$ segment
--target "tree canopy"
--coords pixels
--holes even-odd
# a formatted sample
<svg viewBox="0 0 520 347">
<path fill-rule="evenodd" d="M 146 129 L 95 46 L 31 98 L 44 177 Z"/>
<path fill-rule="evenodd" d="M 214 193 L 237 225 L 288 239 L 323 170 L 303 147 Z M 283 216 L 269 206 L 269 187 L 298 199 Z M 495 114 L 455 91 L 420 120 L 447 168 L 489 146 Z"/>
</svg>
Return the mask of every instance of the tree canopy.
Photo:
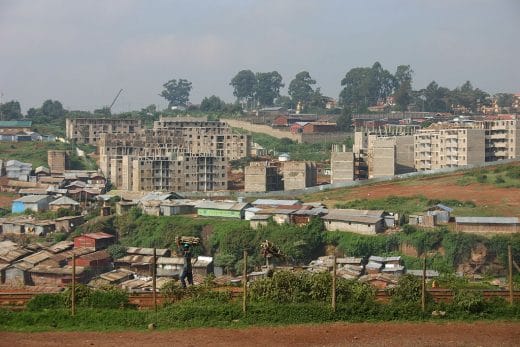
<svg viewBox="0 0 520 347">
<path fill-rule="evenodd" d="M 0 104 L 0 120 L 13 120 L 20 119 L 22 116 L 20 103 L 17 101 L 13 100 L 2 104 Z"/>
<path fill-rule="evenodd" d="M 250 70 L 241 70 L 234 76 L 230 83 L 230 85 L 234 87 L 233 95 L 240 101 L 246 101 L 254 97 L 257 82 L 256 75 Z"/>
<path fill-rule="evenodd" d="M 290 96 L 293 104 L 296 105 L 300 102 L 309 105 L 314 94 L 314 90 L 312 86 L 316 84 L 315 80 L 311 78 L 310 74 L 306 71 L 303 71 L 295 75 L 297 76 L 289 83 L 288 93 Z"/>
<path fill-rule="evenodd" d="M 282 77 L 276 70 L 271 72 L 261 73 L 256 73 L 257 84 L 255 92 L 258 103 L 262 106 L 273 106 L 276 98 L 280 96 L 279 90 L 285 85 L 282 82 Z"/>
<path fill-rule="evenodd" d="M 167 82 L 163 85 L 164 89 L 161 93 L 160 96 L 164 97 L 169 103 L 169 107 L 176 106 L 186 106 L 189 100 L 189 96 L 192 88 L 192 83 L 185 79 L 181 79 L 177 80 L 173 79 Z"/>
</svg>

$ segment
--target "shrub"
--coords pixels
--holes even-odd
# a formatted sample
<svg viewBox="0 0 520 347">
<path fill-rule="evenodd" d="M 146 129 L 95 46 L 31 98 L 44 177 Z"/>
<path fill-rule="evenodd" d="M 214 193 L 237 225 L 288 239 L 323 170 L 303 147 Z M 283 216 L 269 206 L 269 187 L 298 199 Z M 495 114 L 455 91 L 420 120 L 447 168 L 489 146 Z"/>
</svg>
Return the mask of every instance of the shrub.
<svg viewBox="0 0 520 347">
<path fill-rule="evenodd" d="M 453 305 L 460 310 L 469 313 L 477 313 L 482 312 L 485 306 L 485 302 L 482 294 L 480 291 L 462 290 L 456 290 L 453 300 Z"/>
<path fill-rule="evenodd" d="M 38 294 L 30 299 L 26 306 L 29 311 L 40 311 L 46 309 L 58 309 L 65 308 L 65 297 L 61 294 Z"/>
</svg>

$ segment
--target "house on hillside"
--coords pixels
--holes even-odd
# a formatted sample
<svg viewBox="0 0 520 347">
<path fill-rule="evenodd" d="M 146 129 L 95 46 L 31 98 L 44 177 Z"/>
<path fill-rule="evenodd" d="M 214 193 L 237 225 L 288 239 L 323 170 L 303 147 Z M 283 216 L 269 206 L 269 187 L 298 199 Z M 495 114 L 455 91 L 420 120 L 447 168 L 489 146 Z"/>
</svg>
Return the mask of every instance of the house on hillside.
<svg viewBox="0 0 520 347">
<path fill-rule="evenodd" d="M 65 209 L 69 209 L 73 211 L 78 211 L 80 203 L 68 197 L 64 196 L 63 196 L 49 203 L 49 207 L 51 211 L 57 211 L 61 208 Z"/>
<path fill-rule="evenodd" d="M 54 200 L 51 196 L 45 195 L 27 195 L 12 201 L 12 213 L 22 213 L 27 210 L 31 210 L 35 212 L 40 212 L 45 211 L 49 209 L 49 203 Z"/>
<path fill-rule="evenodd" d="M 75 228 L 84 223 L 84 216 L 80 215 L 81 216 L 66 216 L 55 219 L 55 227 L 56 231 L 68 233 L 74 230 Z"/>
<path fill-rule="evenodd" d="M 385 231 L 386 227 L 384 220 L 385 211 L 379 210 L 365 210 L 343 209 L 329 209 L 327 214 L 322 217 L 326 230 L 331 231 L 345 231 L 369 235 L 374 235 Z"/>
<path fill-rule="evenodd" d="M 203 201 L 195 206 L 197 210 L 197 215 L 207 217 L 222 217 L 227 218 L 242 219 L 244 218 L 245 210 L 249 205 L 249 203 L 233 202 L 234 201 L 229 202 L 225 201 L 221 202 L 211 201 Z"/>
<path fill-rule="evenodd" d="M 113 235 L 101 232 L 91 233 L 78 236 L 74 238 L 74 248 L 88 248 L 93 249 L 97 251 L 98 250 L 104 249 L 111 245 L 115 242 L 115 236 Z"/>
<path fill-rule="evenodd" d="M 515 233 L 520 231 L 520 219 L 517 217 L 455 217 L 455 230 L 459 232 L 474 233 L 493 233 L 506 234 Z"/>
</svg>

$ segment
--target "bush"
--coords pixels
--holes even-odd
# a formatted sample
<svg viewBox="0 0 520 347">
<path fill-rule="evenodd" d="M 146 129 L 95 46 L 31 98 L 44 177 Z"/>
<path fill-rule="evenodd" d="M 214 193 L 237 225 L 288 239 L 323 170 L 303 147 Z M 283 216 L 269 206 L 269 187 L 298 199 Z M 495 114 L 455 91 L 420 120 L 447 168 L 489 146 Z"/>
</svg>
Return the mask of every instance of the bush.
<svg viewBox="0 0 520 347">
<path fill-rule="evenodd" d="M 40 311 L 46 309 L 58 309 L 65 308 L 65 297 L 61 294 L 38 294 L 31 298 L 27 304 L 26 308 L 30 311 Z"/>
<path fill-rule="evenodd" d="M 470 313 L 478 313 L 482 312 L 485 306 L 485 302 L 482 294 L 480 291 L 462 290 L 456 290 L 453 300 L 453 305 L 458 309 L 465 312 Z"/>
</svg>

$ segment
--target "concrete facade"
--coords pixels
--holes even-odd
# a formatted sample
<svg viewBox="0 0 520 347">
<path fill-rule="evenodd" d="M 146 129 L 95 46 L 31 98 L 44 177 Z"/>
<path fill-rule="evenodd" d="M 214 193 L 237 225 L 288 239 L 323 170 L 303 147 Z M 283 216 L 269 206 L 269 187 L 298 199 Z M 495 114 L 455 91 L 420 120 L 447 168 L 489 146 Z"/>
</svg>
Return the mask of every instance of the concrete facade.
<svg viewBox="0 0 520 347">
<path fill-rule="evenodd" d="M 484 130 L 480 129 L 463 127 L 452 127 L 454 128 L 425 129 L 418 132 L 414 137 L 414 146 L 415 168 L 419 171 L 464 166 L 482 163 L 485 161 L 485 153 Z"/>
<path fill-rule="evenodd" d="M 315 162 L 291 161 L 283 162 L 282 169 L 282 173 L 284 184 L 284 190 L 302 189 L 303 188 L 315 186 L 317 181 L 317 171 Z"/>
<path fill-rule="evenodd" d="M 133 119 L 122 119 L 100 118 L 66 118 L 66 138 L 79 143 L 97 145 L 101 134 L 125 134 L 134 133 L 142 128 L 141 120 Z"/>
<path fill-rule="evenodd" d="M 134 134 L 118 134 L 114 135 L 102 134 L 99 141 L 100 169 L 109 176 L 112 184 L 119 188 L 133 191 L 146 190 L 207 191 L 227 190 L 227 171 L 229 161 L 243 158 L 250 155 L 250 136 L 232 133 L 232 129 L 225 123 L 216 121 L 208 121 L 204 118 L 182 117 L 161 117 L 159 121 L 154 122 L 154 129 L 146 129 Z"/>
<path fill-rule="evenodd" d="M 264 161 L 260 162 L 251 162 L 249 166 L 245 167 L 245 180 L 244 191 L 249 192 L 263 192 L 281 190 L 283 186 L 282 183 L 282 179 L 277 166 L 269 162 Z"/>
<path fill-rule="evenodd" d="M 331 153 L 331 183 L 336 183 L 352 181 L 354 180 L 354 153 L 345 151 L 335 151 L 333 147 L 333 151 Z"/>
<path fill-rule="evenodd" d="M 48 163 L 51 174 L 61 174 L 65 172 L 69 167 L 69 158 L 67 152 L 63 150 L 48 150 Z"/>
</svg>

